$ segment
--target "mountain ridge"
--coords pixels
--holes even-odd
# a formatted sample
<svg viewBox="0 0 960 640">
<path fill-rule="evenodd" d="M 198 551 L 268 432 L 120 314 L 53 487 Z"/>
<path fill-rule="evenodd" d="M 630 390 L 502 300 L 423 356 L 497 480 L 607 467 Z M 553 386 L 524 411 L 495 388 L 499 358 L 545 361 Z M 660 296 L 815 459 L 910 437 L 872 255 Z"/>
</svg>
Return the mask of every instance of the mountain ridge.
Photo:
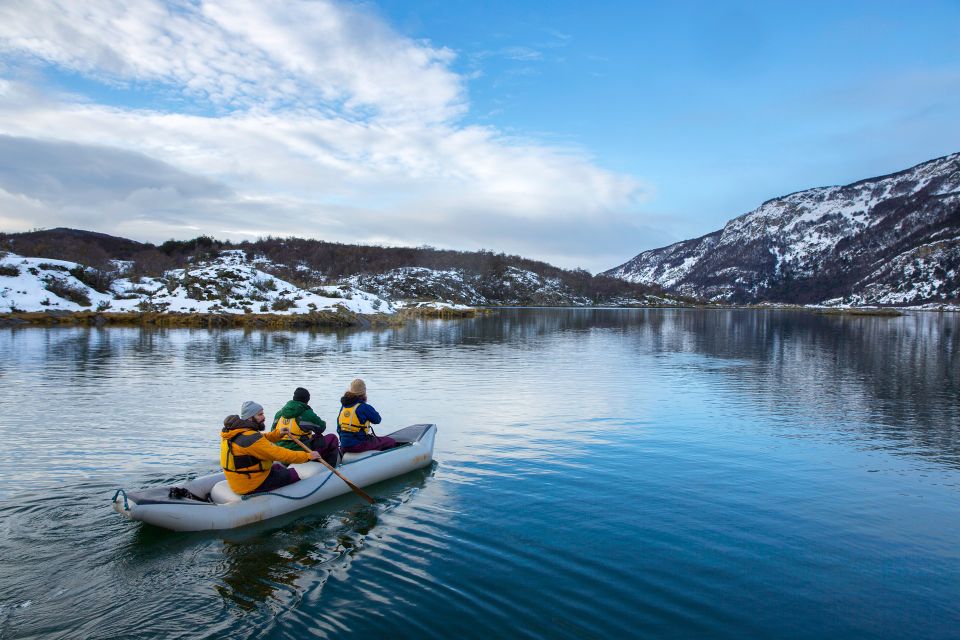
<svg viewBox="0 0 960 640">
<path fill-rule="evenodd" d="M 960 294 L 960 153 L 954 153 L 896 172 L 843 185 L 811 188 L 767 200 L 755 209 L 730 220 L 722 228 L 699 237 L 644 252 L 603 274 L 718 302 L 735 303 L 775 302 L 797 304 L 894 305 L 903 306 L 955 302 Z"/>
</svg>

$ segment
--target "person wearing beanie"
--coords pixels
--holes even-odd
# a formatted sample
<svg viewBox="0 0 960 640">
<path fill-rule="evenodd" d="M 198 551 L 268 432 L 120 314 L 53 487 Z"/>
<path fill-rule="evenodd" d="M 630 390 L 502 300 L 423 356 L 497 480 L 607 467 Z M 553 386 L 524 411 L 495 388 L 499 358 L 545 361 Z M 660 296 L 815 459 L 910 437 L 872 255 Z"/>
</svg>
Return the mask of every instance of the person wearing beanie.
<svg viewBox="0 0 960 640">
<path fill-rule="evenodd" d="M 296 437 L 312 449 L 319 452 L 325 461 L 335 467 L 339 461 L 339 442 L 335 434 L 324 434 L 326 423 L 312 409 L 308 403 L 311 397 L 309 391 L 302 387 L 297 387 L 293 394 L 293 399 L 287 402 L 275 415 L 272 430 L 284 428 L 289 429 L 289 434 Z M 278 446 L 295 451 L 300 451 L 300 447 L 287 436 L 277 441 Z"/>
<path fill-rule="evenodd" d="M 247 420 L 255 417 L 256 416 L 264 416 L 264 408 L 259 404 L 253 401 L 248 400 L 243 403 L 239 416 L 241 420 Z M 264 418 L 259 421 L 264 422 L 265 418 Z"/>
<path fill-rule="evenodd" d="M 337 420 L 342 450 L 346 453 L 358 453 L 366 451 L 389 449 L 398 445 L 396 441 L 389 437 L 380 437 L 374 433 L 371 425 L 381 423 L 381 416 L 367 401 L 367 391 L 365 382 L 358 378 L 353 380 L 341 399 L 341 406 Z"/>
<path fill-rule="evenodd" d="M 245 401 L 242 406 L 240 414 L 227 416 L 224 420 L 221 435 L 221 464 L 229 485 L 234 492 L 241 495 L 269 491 L 295 482 L 300 479 L 296 471 L 274 461 L 289 464 L 319 459 L 320 455 L 316 452 L 292 451 L 272 444 L 288 434 L 286 428 L 264 433 L 265 423 L 264 407 L 253 401 Z"/>
</svg>

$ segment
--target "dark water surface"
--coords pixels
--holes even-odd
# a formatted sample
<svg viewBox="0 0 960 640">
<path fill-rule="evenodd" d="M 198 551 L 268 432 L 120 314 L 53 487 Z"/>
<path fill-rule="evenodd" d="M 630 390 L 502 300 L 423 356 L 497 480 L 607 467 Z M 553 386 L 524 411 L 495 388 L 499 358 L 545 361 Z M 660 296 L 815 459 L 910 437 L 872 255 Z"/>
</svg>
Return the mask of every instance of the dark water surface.
<svg viewBox="0 0 960 640">
<path fill-rule="evenodd" d="M 0 329 L 0 431 L 6 469 L 0 475 L 0 638 L 502 637 L 957 638 L 960 628 L 960 316 L 930 313 L 894 318 L 821 316 L 798 312 L 639 310 L 510 310 L 468 321 L 424 322 L 400 329 L 338 333 L 109 329 Z M 341 391 L 357 375 L 367 380 L 371 402 L 386 418 L 381 433 L 421 421 L 439 424 L 434 467 L 371 488 L 382 502 L 372 508 L 349 496 L 270 522 L 229 532 L 178 534 L 127 521 L 109 508 L 115 488 L 163 484 L 216 470 L 220 420 L 250 398 L 275 411 L 298 384 L 310 388 L 317 413 L 332 421 Z"/>
</svg>

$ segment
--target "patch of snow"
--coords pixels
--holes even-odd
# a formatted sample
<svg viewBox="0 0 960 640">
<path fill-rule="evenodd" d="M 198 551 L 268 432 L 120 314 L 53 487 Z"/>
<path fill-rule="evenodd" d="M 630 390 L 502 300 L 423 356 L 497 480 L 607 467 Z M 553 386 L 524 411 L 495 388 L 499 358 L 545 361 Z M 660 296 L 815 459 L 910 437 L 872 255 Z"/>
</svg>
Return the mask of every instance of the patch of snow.
<svg viewBox="0 0 960 640">
<path fill-rule="evenodd" d="M 99 293 L 68 273 L 80 265 L 71 262 L 37 258 L 30 258 L 9 254 L 0 259 L 0 266 L 17 269 L 17 275 L 0 276 L 0 311 L 84 310 L 193 312 L 294 314 L 315 311 L 334 311 L 339 307 L 359 314 L 394 313 L 392 303 L 373 293 L 349 286 L 342 290 L 337 298 L 301 289 L 253 266 L 241 250 L 223 251 L 216 259 L 198 264 L 190 268 L 169 271 L 161 278 L 118 278 L 112 284 L 111 293 Z M 66 287 L 90 299 L 89 306 L 58 296 L 47 288 L 52 285 L 54 289 Z"/>
</svg>

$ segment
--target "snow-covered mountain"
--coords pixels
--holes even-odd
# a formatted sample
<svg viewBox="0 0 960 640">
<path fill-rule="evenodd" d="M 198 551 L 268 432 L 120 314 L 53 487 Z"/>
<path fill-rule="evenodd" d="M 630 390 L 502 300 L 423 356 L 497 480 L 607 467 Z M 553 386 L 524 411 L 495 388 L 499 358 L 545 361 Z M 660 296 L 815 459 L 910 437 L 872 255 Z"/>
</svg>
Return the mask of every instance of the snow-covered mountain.
<svg viewBox="0 0 960 640">
<path fill-rule="evenodd" d="M 767 201 L 758 208 L 727 223 L 724 228 L 704 236 L 640 254 L 605 274 L 639 283 L 654 284 L 689 295 L 725 302 L 762 302 L 911 305 L 957 301 L 960 296 L 960 153 L 922 163 L 908 170 L 847 185 L 810 189 Z"/>
</svg>

